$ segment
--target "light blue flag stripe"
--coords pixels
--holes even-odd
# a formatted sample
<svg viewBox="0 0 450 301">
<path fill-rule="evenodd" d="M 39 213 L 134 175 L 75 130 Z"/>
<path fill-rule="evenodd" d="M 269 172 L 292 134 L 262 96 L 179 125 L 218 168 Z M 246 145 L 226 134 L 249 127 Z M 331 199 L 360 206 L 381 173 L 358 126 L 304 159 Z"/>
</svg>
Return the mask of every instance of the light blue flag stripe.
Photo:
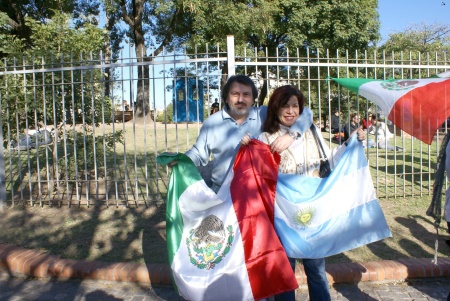
<svg viewBox="0 0 450 301">
<path fill-rule="evenodd" d="M 376 197 L 375 192 L 362 145 L 353 137 L 337 165 L 330 176 L 324 179 L 294 175 L 280 174 L 278 180 L 275 215 L 275 227 L 288 255 L 295 258 L 321 258 L 337 254 L 391 236 L 390 231 L 381 208 Z"/>
</svg>

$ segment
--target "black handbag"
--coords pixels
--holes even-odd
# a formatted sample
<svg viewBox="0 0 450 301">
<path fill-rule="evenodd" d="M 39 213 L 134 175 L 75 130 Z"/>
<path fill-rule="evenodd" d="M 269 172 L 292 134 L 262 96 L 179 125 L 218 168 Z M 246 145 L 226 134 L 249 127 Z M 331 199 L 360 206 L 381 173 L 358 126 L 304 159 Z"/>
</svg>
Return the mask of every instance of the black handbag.
<svg viewBox="0 0 450 301">
<path fill-rule="evenodd" d="M 318 136 L 316 127 L 313 123 L 310 128 L 313 135 L 318 148 L 319 155 L 321 158 L 319 170 L 319 176 L 320 178 L 324 178 L 328 177 L 331 173 L 331 167 L 328 159 L 321 143 Z"/>
</svg>

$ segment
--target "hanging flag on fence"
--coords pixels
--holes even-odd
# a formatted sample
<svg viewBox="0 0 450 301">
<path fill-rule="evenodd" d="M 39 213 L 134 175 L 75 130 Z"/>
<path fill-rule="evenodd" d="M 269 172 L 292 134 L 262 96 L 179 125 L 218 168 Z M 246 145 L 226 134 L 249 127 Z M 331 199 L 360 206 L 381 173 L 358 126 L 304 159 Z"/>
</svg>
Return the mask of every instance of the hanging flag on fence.
<svg viewBox="0 0 450 301">
<path fill-rule="evenodd" d="M 188 300 L 259 300 L 279 293 L 296 289 L 298 285 L 283 248 L 274 230 L 274 204 L 279 156 L 273 156 L 266 145 L 257 141 L 252 141 L 249 146 L 242 147 L 236 157 L 234 165 L 217 195 L 205 184 L 191 160 L 183 154 L 163 154 L 158 157 L 158 163 L 167 164 L 176 159 L 177 163 L 172 169 L 167 198 L 166 226 L 169 260 L 173 274 L 173 278 L 179 293 Z"/>
<path fill-rule="evenodd" d="M 391 122 L 404 131 L 409 134 L 430 145 L 437 130 L 450 115 L 450 71 L 437 75 L 431 78 L 417 79 L 382 80 L 359 78 L 332 78 L 332 80 L 354 92 L 364 97 L 378 105 Z"/>
<path fill-rule="evenodd" d="M 366 157 L 361 143 L 356 140 L 355 134 L 329 177 L 325 178 L 315 178 L 290 174 L 279 174 L 276 198 L 275 219 L 275 227 L 288 256 L 296 258 L 321 258 L 341 253 L 392 236 L 376 196 Z"/>
</svg>

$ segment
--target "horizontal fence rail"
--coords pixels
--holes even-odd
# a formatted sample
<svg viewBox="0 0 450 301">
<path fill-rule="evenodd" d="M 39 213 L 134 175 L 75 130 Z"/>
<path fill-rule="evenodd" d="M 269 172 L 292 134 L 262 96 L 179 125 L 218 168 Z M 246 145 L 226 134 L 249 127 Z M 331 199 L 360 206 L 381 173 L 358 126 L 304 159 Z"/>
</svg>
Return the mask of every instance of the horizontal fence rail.
<svg viewBox="0 0 450 301">
<path fill-rule="evenodd" d="M 4 172 L 0 200 L 14 206 L 27 202 L 32 205 L 72 205 L 105 203 L 116 206 L 143 205 L 164 200 L 170 170 L 157 164 L 156 157 L 163 152 L 184 152 L 194 144 L 203 121 L 213 112 L 213 106 L 218 103 L 220 109 L 224 105 L 220 98 L 221 86 L 230 74 L 246 74 L 253 79 L 260 93 L 259 104 L 264 104 L 273 89 L 281 85 L 290 84 L 298 86 L 303 91 L 314 114 L 314 120 L 331 147 L 339 146 L 339 140 L 329 130 L 329 122 L 335 109 L 341 111 L 340 122 L 342 127 L 349 122 L 349 113 L 358 112 L 363 119 L 369 112 L 377 113 L 377 106 L 328 80 L 329 77 L 390 78 L 416 78 L 427 77 L 450 69 L 445 54 L 424 55 L 413 53 L 398 53 L 357 52 L 353 54 L 306 49 L 287 49 L 282 53 L 249 49 L 234 49 L 234 41 L 229 37 L 227 51 L 207 45 L 198 49 L 170 52 L 164 51 L 156 57 L 151 53 L 145 58 L 128 57 L 123 53 L 115 61 L 100 54 L 81 58 L 25 58 L 2 61 L 0 71 L 1 134 L 3 145 L 0 155 L 0 166 Z M 430 146 L 404 133 L 392 125 L 391 129 L 395 136 L 391 144 L 403 148 L 395 151 L 367 147 L 366 152 L 378 196 L 388 198 L 431 195 L 435 166 L 441 140 L 448 128 L 445 123 Z M 200 171 L 207 177 L 207 167 Z M 134 49 L 130 47 L 127 52 L 134 53 Z"/>
</svg>

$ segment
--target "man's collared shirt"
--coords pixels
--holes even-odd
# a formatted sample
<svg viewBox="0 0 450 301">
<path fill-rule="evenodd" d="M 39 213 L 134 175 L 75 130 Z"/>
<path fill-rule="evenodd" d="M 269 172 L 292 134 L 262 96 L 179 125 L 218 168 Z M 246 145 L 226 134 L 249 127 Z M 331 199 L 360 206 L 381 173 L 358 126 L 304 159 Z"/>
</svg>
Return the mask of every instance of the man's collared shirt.
<svg viewBox="0 0 450 301">
<path fill-rule="evenodd" d="M 262 131 L 263 124 L 267 115 L 267 106 L 252 107 L 245 121 L 240 125 L 230 116 L 225 108 L 217 113 L 207 118 L 203 124 L 196 142 L 194 146 L 185 153 L 193 161 L 196 166 L 203 166 L 207 164 L 211 156 L 213 161 L 211 180 L 213 190 L 217 192 L 222 184 L 233 159 L 239 148 L 241 139 L 249 132 L 252 138 L 257 138 Z M 310 126 L 312 122 L 312 114 L 310 108 L 305 108 L 295 124 L 290 129 L 301 134 L 305 132 Z"/>
</svg>

